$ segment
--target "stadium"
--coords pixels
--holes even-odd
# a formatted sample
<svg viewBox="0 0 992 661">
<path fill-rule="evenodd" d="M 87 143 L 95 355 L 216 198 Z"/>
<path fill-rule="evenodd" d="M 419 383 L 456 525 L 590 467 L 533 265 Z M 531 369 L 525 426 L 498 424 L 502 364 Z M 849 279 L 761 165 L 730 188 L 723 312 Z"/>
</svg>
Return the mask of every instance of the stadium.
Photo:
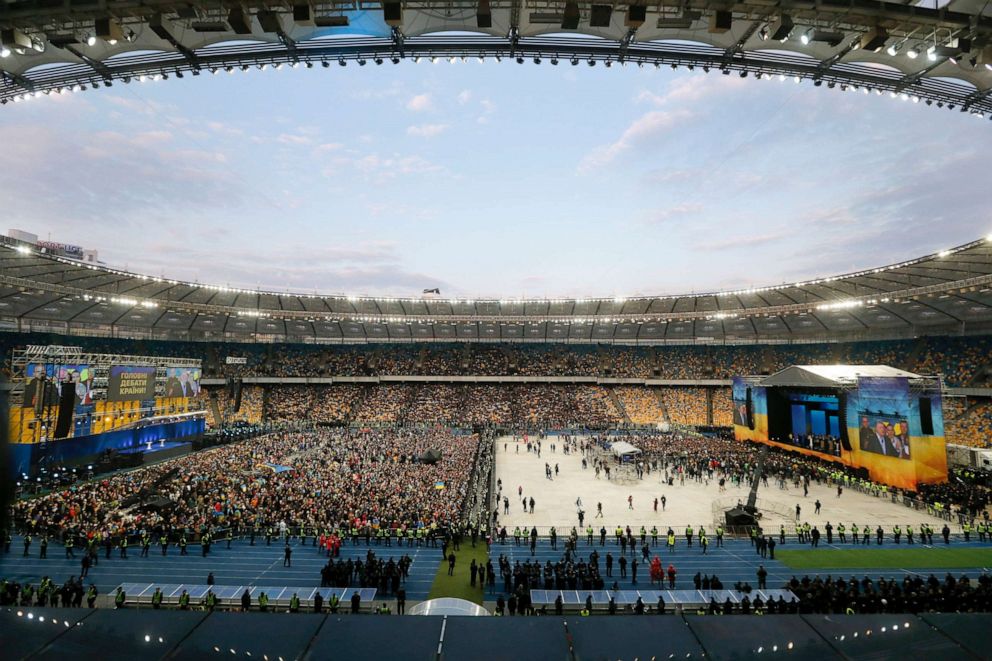
<svg viewBox="0 0 992 661">
<path fill-rule="evenodd" d="M 0 11 L 0 133 L 6 159 L 0 177 L 10 229 L 0 240 L 0 345 L 4 354 L 0 622 L 6 657 L 526 659 L 751 658 L 890 658 L 922 651 L 937 658 L 985 658 L 992 598 L 992 235 L 981 184 L 992 98 L 992 12 L 979 3 L 608 3 L 475 0 L 451 3 L 5 3 Z"/>
</svg>

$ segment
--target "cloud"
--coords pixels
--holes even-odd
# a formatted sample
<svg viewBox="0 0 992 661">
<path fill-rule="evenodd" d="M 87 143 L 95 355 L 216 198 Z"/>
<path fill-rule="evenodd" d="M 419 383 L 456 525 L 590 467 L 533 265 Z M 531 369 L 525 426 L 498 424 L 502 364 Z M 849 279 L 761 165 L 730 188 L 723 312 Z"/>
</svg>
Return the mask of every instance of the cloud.
<svg viewBox="0 0 992 661">
<path fill-rule="evenodd" d="M 496 112 L 496 105 L 489 99 L 488 98 L 480 100 L 479 104 L 482 110 L 482 114 L 477 117 L 477 123 L 482 124 L 486 124 L 490 121 L 490 117 Z"/>
<path fill-rule="evenodd" d="M 416 137 L 430 138 L 442 134 L 449 126 L 446 124 L 423 124 L 421 125 L 412 125 L 407 128 L 407 134 Z"/>
<path fill-rule="evenodd" d="M 409 110 L 413 112 L 425 112 L 433 109 L 433 101 L 430 93 L 424 93 L 415 96 L 408 100 L 406 107 Z"/>
<path fill-rule="evenodd" d="M 732 237 L 715 241 L 701 241 L 696 243 L 693 247 L 694 249 L 706 252 L 733 250 L 745 248 L 752 248 L 759 246 L 777 242 L 789 237 L 792 233 L 783 231 L 758 235 L 752 235 Z"/>
<path fill-rule="evenodd" d="M 85 225 L 115 228 L 153 226 L 167 216 L 175 217 L 263 203 L 264 193 L 252 191 L 229 165 L 226 151 L 215 146 L 191 148 L 166 130 L 132 131 L 123 126 L 121 131 L 80 132 L 60 123 L 37 124 L 29 122 L 0 126 L 0 142 L 19 167 L 0 170 L 0 195 L 12 217 L 31 218 L 33 222 L 60 228 L 70 228 Z M 86 164 L 77 168 L 52 168 L 46 165 L 64 158 L 68 153 Z M 108 240 L 112 242 L 120 238 L 111 231 Z M 108 210 L 114 222 L 108 223 Z"/>
<path fill-rule="evenodd" d="M 651 211 L 647 215 L 647 224 L 662 224 L 666 222 L 682 216 L 697 215 L 703 210 L 704 206 L 700 203 L 683 202 L 670 207 Z"/>
<path fill-rule="evenodd" d="M 305 146 L 313 143 L 313 139 L 307 136 L 295 134 L 282 133 L 277 136 L 276 140 L 279 144 Z"/>
<path fill-rule="evenodd" d="M 466 89 L 460 92 L 457 98 L 459 105 L 464 105 L 468 103 L 472 98 L 472 92 Z"/>
<path fill-rule="evenodd" d="M 434 174 L 444 172 L 445 168 L 417 155 L 390 154 L 384 155 L 377 153 L 362 153 L 355 150 L 343 150 L 339 152 L 333 152 L 320 171 L 324 177 L 335 178 L 348 171 L 357 171 L 370 178 L 389 179 L 402 175 Z"/>
<path fill-rule="evenodd" d="M 657 106 L 673 106 L 695 104 L 704 99 L 730 92 L 734 92 L 745 87 L 749 82 L 737 76 L 710 76 L 690 75 L 674 79 L 662 94 L 657 94 L 649 90 L 642 90 L 636 97 L 637 102 L 647 102 Z"/>
<path fill-rule="evenodd" d="M 266 247 L 263 251 L 246 245 L 226 251 L 224 260 L 217 260 L 215 250 L 209 245 L 214 241 L 228 241 L 223 236 L 201 241 L 166 240 L 150 245 L 148 253 L 142 261 L 141 271 L 152 273 L 164 272 L 171 277 L 239 287 L 302 291 L 361 293 L 384 295 L 418 295 L 423 288 L 453 289 L 444 279 L 406 267 L 396 244 L 389 242 L 365 242 L 343 248 L 332 245 L 302 245 Z M 264 269 L 257 268 L 260 263 L 266 264 Z"/>
<path fill-rule="evenodd" d="M 595 148 L 580 161 L 578 168 L 579 172 L 585 173 L 599 169 L 611 163 L 616 159 L 634 147 L 642 145 L 692 117 L 692 113 L 687 110 L 664 111 L 658 110 L 648 112 L 631 123 L 618 140 L 611 144 Z"/>
</svg>

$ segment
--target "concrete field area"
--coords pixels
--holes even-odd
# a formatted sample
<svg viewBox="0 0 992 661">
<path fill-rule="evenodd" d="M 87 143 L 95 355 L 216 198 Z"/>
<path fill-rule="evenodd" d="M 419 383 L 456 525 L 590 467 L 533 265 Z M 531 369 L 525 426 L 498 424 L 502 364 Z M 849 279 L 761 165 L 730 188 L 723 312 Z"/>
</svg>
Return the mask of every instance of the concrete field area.
<svg viewBox="0 0 992 661">
<path fill-rule="evenodd" d="M 629 469 L 613 472 L 613 479 L 607 480 L 603 472 L 597 479 L 590 460 L 586 469 L 581 468 L 581 453 L 563 454 L 561 442 L 552 437 L 543 441 L 541 456 L 527 451 L 525 443 L 508 437 L 497 440 L 496 477 L 502 481 L 502 492 L 509 500 L 509 514 L 503 514 L 503 504 L 499 504 L 500 522 L 511 534 L 515 526 L 536 527 L 543 536 L 551 525 L 564 537 L 573 526 L 579 526 L 577 500 L 581 499 L 586 522 L 597 530 L 604 525 L 612 536 L 616 526 L 629 526 L 636 532 L 642 525 L 649 529 L 655 525 L 663 532 L 670 526 L 681 535 L 687 525 L 705 526 L 710 536 L 723 511 L 748 498 L 749 486 L 734 486 L 728 481 L 722 493 L 718 485 L 719 477 L 707 482 L 687 480 L 682 485 L 677 477 L 671 487 L 664 481 L 665 471 L 653 471 L 638 480 Z M 847 527 L 870 525 L 873 530 L 880 524 L 888 535 L 894 525 L 919 527 L 922 522 L 929 523 L 938 535 L 946 520 L 893 503 L 890 498 L 872 496 L 847 488 L 839 498 L 835 486 L 812 483 L 807 496 L 790 484 L 783 490 L 772 479 L 767 486 L 758 488 L 758 507 L 762 514 L 761 524 L 767 534 L 778 532 L 781 523 L 791 533 L 796 522 L 795 509 L 798 504 L 801 509 L 800 521 L 823 529 L 829 521 L 835 530 L 840 522 Z M 520 494 L 529 501 L 532 496 L 535 504 L 533 515 L 524 511 Z M 545 478 L 545 463 L 551 466 L 553 479 Z M 597 518 L 597 503 L 602 503 L 603 518 Z M 654 499 L 666 499 L 664 510 L 660 501 L 655 512 Z M 821 502 L 820 514 L 814 513 L 817 499 Z M 959 532 L 958 524 L 949 524 L 954 534 Z M 633 510 L 627 505 L 631 495 Z M 557 451 L 551 451 L 551 444 L 557 445 Z M 608 457 L 602 452 L 595 456 Z"/>
</svg>

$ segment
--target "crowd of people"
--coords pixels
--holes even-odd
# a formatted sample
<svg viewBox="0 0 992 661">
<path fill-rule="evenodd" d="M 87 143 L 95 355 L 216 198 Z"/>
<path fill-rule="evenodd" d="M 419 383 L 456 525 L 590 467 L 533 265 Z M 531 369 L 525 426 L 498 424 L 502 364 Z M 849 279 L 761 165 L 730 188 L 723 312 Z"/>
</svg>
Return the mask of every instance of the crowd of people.
<svg viewBox="0 0 992 661">
<path fill-rule="evenodd" d="M 340 536 L 358 531 L 442 529 L 458 521 L 479 442 L 477 435 L 458 435 L 447 429 L 408 430 L 386 429 L 364 430 L 316 429 L 309 431 L 282 432 L 223 446 L 17 502 L 13 511 L 18 530 L 37 539 L 65 546 L 67 557 L 81 546 L 88 551 L 110 545 L 118 549 L 125 538 L 134 546 L 162 546 L 163 555 L 171 547 L 232 534 L 280 538 L 287 530 L 306 531 L 311 535 L 336 529 Z M 441 453 L 434 462 L 423 459 L 429 450 Z"/>
<path fill-rule="evenodd" d="M 799 597 L 799 612 L 832 614 L 957 612 L 992 612 L 992 576 L 983 573 L 976 578 L 965 576 L 955 577 L 948 573 L 942 581 L 932 574 L 925 579 L 920 575 L 907 575 L 901 580 L 879 578 L 876 582 L 866 576 L 860 579 L 853 576 L 849 579 L 816 576 L 799 579 L 793 577 L 785 586 Z"/>
<path fill-rule="evenodd" d="M 979 400 L 972 398 L 946 398 L 944 402 L 945 436 L 948 442 L 966 446 L 981 448 L 992 448 L 992 403 L 986 400 Z"/>
<path fill-rule="evenodd" d="M 624 346 L 620 345 L 437 344 L 423 345 L 375 344 L 349 345 L 257 344 L 175 342 L 73 337 L 73 343 L 96 352 L 198 358 L 204 361 L 204 376 L 268 376 L 307 377 L 408 375 L 469 376 L 588 376 L 647 379 L 672 379 L 729 378 L 735 375 L 772 373 L 793 364 L 885 364 L 926 375 L 942 374 L 948 386 L 982 386 L 990 381 L 989 358 L 992 353 L 992 336 L 930 337 L 907 340 L 761 345 Z M 44 336 L 10 336 L 3 346 L 46 343 Z M 246 364 L 227 364 L 226 357 L 245 358 Z"/>
</svg>

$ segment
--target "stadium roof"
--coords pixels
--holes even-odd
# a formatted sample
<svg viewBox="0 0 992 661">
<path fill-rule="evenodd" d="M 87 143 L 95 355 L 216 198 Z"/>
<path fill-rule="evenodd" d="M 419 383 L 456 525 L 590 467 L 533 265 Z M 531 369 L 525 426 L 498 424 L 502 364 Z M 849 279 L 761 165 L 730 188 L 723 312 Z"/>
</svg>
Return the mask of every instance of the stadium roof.
<svg viewBox="0 0 992 661">
<path fill-rule="evenodd" d="M 992 113 L 992 7 L 977 0 L 952 0 L 943 4 L 914 0 L 905 3 L 864 0 L 832 0 L 783 4 L 751 0 L 713 4 L 704 0 L 665 0 L 612 3 L 499 0 L 430 0 L 329 2 L 276 4 L 252 0 L 234 5 L 213 0 L 127 2 L 122 0 L 57 2 L 10 0 L 0 4 L 0 36 L 4 41 L 0 70 L 0 102 L 25 100 L 41 93 L 105 86 L 115 82 L 282 65 L 305 66 L 412 60 L 442 58 L 497 57 L 525 61 L 680 66 L 719 70 L 727 74 L 792 77 L 834 87 L 891 94 L 976 113 Z"/>
<path fill-rule="evenodd" d="M 0 329 L 175 339 L 313 342 L 368 341 L 538 341 L 658 343 L 852 339 L 986 332 L 992 328 L 992 237 L 912 260 L 853 273 L 777 286 L 708 293 L 617 298 L 542 299 L 448 299 L 431 296 L 400 298 L 263 291 L 188 282 L 142 275 L 51 254 L 45 249 L 0 236 Z"/>
<path fill-rule="evenodd" d="M 886 377 L 921 378 L 919 375 L 885 365 L 795 365 L 786 368 L 761 380 L 760 386 L 817 387 L 837 387 L 854 384 L 861 377 Z"/>
</svg>

